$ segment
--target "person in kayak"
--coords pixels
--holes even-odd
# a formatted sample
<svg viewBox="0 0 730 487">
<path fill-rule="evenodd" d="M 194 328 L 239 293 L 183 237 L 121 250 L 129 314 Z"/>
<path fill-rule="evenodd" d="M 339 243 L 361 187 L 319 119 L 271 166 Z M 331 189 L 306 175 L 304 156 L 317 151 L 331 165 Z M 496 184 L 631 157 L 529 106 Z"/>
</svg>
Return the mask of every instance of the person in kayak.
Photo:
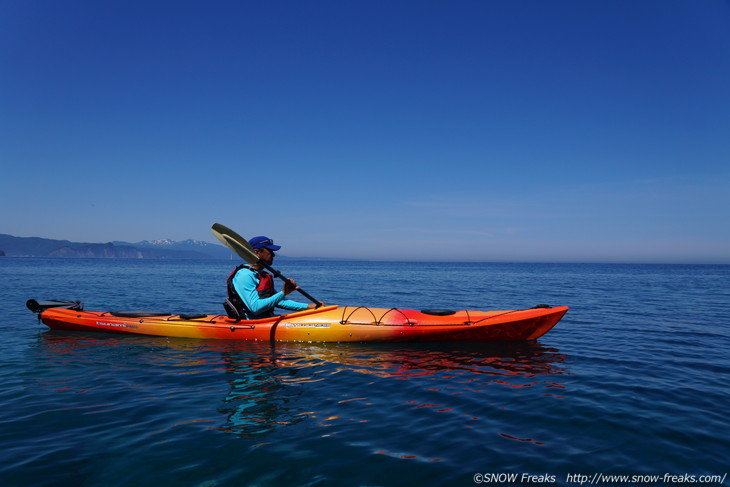
<svg viewBox="0 0 730 487">
<path fill-rule="evenodd" d="M 264 271 L 262 266 L 242 264 L 235 269 L 228 278 L 228 296 L 231 303 L 245 319 L 257 319 L 275 316 L 273 311 L 275 307 L 291 311 L 300 311 L 317 307 L 314 303 L 308 304 L 286 299 L 287 295 L 297 289 L 295 281 L 286 282 L 282 291 L 277 292 L 274 286 L 274 279 L 272 275 Z M 265 236 L 250 238 L 249 243 L 258 257 L 269 266 L 273 263 L 275 253 L 282 247 L 274 244 L 273 240 Z"/>
</svg>

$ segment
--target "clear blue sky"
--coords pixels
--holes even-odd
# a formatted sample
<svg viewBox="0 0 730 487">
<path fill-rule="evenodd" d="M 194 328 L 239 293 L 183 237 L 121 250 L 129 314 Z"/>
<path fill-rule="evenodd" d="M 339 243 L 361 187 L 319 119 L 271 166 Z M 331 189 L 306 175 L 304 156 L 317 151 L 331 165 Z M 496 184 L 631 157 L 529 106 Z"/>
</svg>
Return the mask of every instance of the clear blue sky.
<svg viewBox="0 0 730 487">
<path fill-rule="evenodd" d="M 730 2 L 723 0 L 316 1 L 118 1 L 0 0 L 0 233 L 93 242 L 164 238 L 215 241 L 209 226 L 218 220 L 245 236 L 270 235 L 292 256 L 509 261 L 730 262 Z"/>
</svg>

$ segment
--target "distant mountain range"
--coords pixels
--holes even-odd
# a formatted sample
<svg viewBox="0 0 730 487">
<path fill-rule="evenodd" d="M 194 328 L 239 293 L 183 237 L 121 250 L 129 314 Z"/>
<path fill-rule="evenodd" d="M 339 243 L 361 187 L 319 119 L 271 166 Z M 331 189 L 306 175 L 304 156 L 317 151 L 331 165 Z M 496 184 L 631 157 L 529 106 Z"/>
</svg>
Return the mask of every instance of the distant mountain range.
<svg viewBox="0 0 730 487">
<path fill-rule="evenodd" d="M 0 256 L 60 257 L 95 258 L 142 258 L 165 259 L 231 259 L 232 252 L 223 246 L 195 240 L 187 240 L 179 242 L 166 239 L 133 243 L 117 241 L 106 243 L 83 243 L 34 237 L 17 237 L 5 234 L 0 234 Z"/>
</svg>

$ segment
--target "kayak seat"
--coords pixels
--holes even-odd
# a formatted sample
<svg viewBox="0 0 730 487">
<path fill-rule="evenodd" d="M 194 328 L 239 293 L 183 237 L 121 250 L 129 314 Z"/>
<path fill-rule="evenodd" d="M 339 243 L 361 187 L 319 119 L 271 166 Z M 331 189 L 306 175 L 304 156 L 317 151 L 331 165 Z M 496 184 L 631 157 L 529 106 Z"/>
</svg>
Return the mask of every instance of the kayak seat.
<svg viewBox="0 0 730 487">
<path fill-rule="evenodd" d="M 229 319 L 235 320 L 237 322 L 243 319 L 243 317 L 238 310 L 228 298 L 223 302 L 223 306 L 226 312 Z"/>
<path fill-rule="evenodd" d="M 421 313 L 430 315 L 439 316 L 446 316 L 455 314 L 456 312 L 452 310 L 440 309 L 423 309 L 425 310 L 421 310 Z"/>
</svg>

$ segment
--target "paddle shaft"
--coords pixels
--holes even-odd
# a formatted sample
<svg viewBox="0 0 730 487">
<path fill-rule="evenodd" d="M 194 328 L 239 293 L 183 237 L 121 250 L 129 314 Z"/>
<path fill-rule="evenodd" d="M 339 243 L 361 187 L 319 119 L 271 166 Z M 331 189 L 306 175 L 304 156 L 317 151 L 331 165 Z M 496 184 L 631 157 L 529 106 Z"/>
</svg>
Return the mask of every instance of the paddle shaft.
<svg viewBox="0 0 730 487">
<path fill-rule="evenodd" d="M 288 278 L 283 275 L 277 270 L 273 268 L 262 260 L 258 260 L 258 265 L 262 266 L 270 272 L 276 277 L 279 278 L 288 283 L 292 283 L 292 281 Z M 299 292 L 313 303 L 315 304 L 317 308 L 321 306 L 321 302 L 318 301 L 313 297 L 305 291 L 297 286 L 296 289 Z"/>
</svg>

